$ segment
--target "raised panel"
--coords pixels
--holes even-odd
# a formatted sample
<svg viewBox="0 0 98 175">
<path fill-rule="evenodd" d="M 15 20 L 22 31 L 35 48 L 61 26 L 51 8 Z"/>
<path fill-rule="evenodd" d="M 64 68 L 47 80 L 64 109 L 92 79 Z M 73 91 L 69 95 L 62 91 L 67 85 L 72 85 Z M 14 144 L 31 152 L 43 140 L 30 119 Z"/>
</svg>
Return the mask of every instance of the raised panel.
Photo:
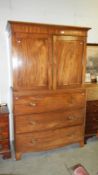
<svg viewBox="0 0 98 175">
<path fill-rule="evenodd" d="M 83 66 L 82 63 L 84 58 L 83 57 L 84 47 L 84 43 L 83 39 L 77 37 L 67 36 L 54 36 L 54 70 L 54 90 L 57 86 L 57 88 L 61 88 L 65 86 L 65 85 L 69 85 L 80 84 L 82 83 L 83 70 Z"/>
<path fill-rule="evenodd" d="M 24 89 L 28 90 L 37 89 L 51 89 L 52 81 L 52 72 L 51 67 L 52 62 L 51 53 L 51 47 L 50 42 L 51 44 L 51 38 L 47 35 L 21 34 L 17 34 L 13 39 L 13 46 L 14 44 L 13 51 L 13 60 L 12 58 L 13 66 L 13 84 L 14 90 L 19 90 Z"/>
</svg>

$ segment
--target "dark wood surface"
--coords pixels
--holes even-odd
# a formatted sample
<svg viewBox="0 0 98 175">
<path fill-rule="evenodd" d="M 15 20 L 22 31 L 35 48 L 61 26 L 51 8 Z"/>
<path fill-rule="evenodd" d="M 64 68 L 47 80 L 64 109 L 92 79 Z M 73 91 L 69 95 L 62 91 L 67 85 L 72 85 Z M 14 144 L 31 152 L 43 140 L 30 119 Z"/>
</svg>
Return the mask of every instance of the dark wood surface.
<svg viewBox="0 0 98 175">
<path fill-rule="evenodd" d="M 0 106 L 0 154 L 2 154 L 4 159 L 12 157 L 11 156 L 10 145 L 9 130 L 9 114 L 8 107 L 6 106 Z"/>
<path fill-rule="evenodd" d="M 87 93 L 87 98 L 86 113 L 86 118 L 85 133 L 85 139 L 89 138 L 90 137 L 95 136 L 98 130 L 98 84 L 94 83 L 88 83 L 85 85 Z"/>
<path fill-rule="evenodd" d="M 9 39 L 11 43 L 12 66 L 13 80 L 13 106 L 15 133 L 15 151 L 17 160 L 21 158 L 22 153 L 26 152 L 35 151 L 42 151 L 47 150 L 58 147 L 64 146 L 68 144 L 79 142 L 82 147 L 84 143 L 85 108 L 86 104 L 86 96 L 85 91 L 82 85 L 84 81 L 85 75 L 86 47 L 86 42 L 87 32 L 90 28 L 70 26 L 49 25 L 29 23 L 19 22 L 8 22 Z"/>
</svg>

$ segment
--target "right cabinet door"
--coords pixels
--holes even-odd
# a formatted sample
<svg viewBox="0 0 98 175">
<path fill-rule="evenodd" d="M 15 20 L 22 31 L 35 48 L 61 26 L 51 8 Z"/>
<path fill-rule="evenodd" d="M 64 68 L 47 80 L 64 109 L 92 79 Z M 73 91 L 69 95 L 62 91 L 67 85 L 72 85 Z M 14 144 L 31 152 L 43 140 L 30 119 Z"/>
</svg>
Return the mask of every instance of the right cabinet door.
<svg viewBox="0 0 98 175">
<path fill-rule="evenodd" d="M 71 36 L 54 36 L 53 39 L 53 55 L 54 59 L 53 80 L 53 85 L 54 89 L 59 88 L 64 88 L 64 86 L 69 85 L 81 84 L 82 83 L 83 73 L 83 67 L 84 51 L 84 42 L 85 44 L 83 37 Z"/>
</svg>

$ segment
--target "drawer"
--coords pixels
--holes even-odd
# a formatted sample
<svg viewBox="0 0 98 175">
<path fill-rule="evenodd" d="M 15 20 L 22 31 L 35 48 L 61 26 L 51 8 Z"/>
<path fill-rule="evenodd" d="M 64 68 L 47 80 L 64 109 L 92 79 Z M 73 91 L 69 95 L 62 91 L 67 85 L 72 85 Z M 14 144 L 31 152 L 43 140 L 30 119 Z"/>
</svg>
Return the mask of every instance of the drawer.
<svg viewBox="0 0 98 175">
<path fill-rule="evenodd" d="M 72 127 L 59 129 L 39 132 L 35 132 L 22 134 L 16 134 L 16 150 L 17 152 L 21 152 L 38 151 L 43 151 L 58 147 L 77 142 L 82 141 L 84 137 L 83 132 L 83 127 L 79 126 L 75 126 L 77 127 Z"/>
<path fill-rule="evenodd" d="M 0 139 L 0 153 L 7 151 L 9 148 L 9 141 L 7 139 L 2 141 Z"/>
<path fill-rule="evenodd" d="M 0 129 L 0 140 L 3 140 L 8 138 L 8 127 L 4 128 L 3 127 L 1 131 Z"/>
<path fill-rule="evenodd" d="M 98 130 L 98 121 L 97 123 L 95 122 L 93 123 L 88 123 L 86 126 L 85 133 L 88 134 L 96 134 Z"/>
<path fill-rule="evenodd" d="M 86 121 L 89 122 L 98 122 L 98 113 L 96 112 L 90 112 L 88 113 L 87 111 L 86 116 Z"/>
<path fill-rule="evenodd" d="M 0 128 L 3 127 L 9 126 L 8 125 L 8 116 L 4 115 L 6 116 L 2 116 L 2 118 L 0 115 Z"/>
<path fill-rule="evenodd" d="M 56 94 L 52 94 L 40 96 L 27 96 L 15 97 L 14 100 L 14 113 L 17 114 L 26 114 L 37 113 L 53 111 L 60 110 L 68 110 L 72 108 L 81 108 L 85 106 L 85 93 L 81 92 L 83 93 L 68 93 Z"/>
<path fill-rule="evenodd" d="M 98 101 L 88 101 L 87 104 L 87 112 L 98 112 Z"/>
<path fill-rule="evenodd" d="M 37 114 L 26 115 L 20 116 L 22 115 L 16 116 L 15 117 L 15 129 L 16 127 L 15 132 L 18 133 L 22 133 L 36 131 L 40 131 L 44 130 L 60 128 L 70 126 L 82 124 L 84 123 L 85 114 L 85 110 L 83 109 L 81 109 L 79 110 L 66 111 L 56 112 L 43 113 Z"/>
</svg>

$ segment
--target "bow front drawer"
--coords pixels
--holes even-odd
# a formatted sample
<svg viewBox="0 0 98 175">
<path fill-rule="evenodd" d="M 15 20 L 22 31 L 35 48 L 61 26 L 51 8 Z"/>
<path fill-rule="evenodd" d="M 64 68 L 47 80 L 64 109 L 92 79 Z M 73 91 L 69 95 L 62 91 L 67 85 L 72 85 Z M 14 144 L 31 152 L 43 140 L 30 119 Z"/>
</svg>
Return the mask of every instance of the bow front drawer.
<svg viewBox="0 0 98 175">
<path fill-rule="evenodd" d="M 83 93 L 70 93 L 54 94 L 44 95 L 37 97 L 39 96 L 20 96 L 14 97 L 14 113 L 17 114 L 22 114 L 37 113 L 53 111 L 60 110 L 69 110 L 71 108 L 84 108 L 85 104 L 85 93 L 81 92 Z"/>
<path fill-rule="evenodd" d="M 75 126 L 77 127 L 62 128 L 62 129 L 51 130 L 44 132 L 36 132 L 21 134 L 17 134 L 16 137 L 16 147 L 17 151 L 22 152 L 23 152 L 30 151 L 28 152 L 35 151 L 43 151 L 58 147 L 63 146 L 66 144 L 73 143 L 80 141 L 83 139 L 83 127 L 79 126 Z"/>
<path fill-rule="evenodd" d="M 84 109 L 80 109 L 80 110 L 67 111 L 53 112 L 46 113 L 36 114 L 23 115 L 15 116 L 15 123 L 16 133 L 23 133 L 35 131 L 42 131 L 52 129 L 60 128 L 70 126 L 76 125 L 80 125 L 84 123 L 85 110 Z"/>
</svg>

